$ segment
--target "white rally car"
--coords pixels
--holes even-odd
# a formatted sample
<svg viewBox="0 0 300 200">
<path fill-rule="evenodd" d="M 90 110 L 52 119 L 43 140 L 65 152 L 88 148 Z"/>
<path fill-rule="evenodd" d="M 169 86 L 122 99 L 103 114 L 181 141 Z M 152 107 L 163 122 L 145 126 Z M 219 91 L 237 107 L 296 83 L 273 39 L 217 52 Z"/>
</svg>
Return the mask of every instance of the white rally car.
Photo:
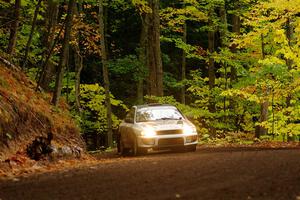
<svg viewBox="0 0 300 200">
<path fill-rule="evenodd" d="M 195 127 L 175 106 L 163 104 L 149 104 L 147 105 L 143 105 L 133 106 L 127 115 L 124 121 L 119 125 L 119 136 L 118 151 L 123 155 L 129 153 L 136 155 L 147 153 L 148 149 L 156 150 L 165 149 L 195 151 L 198 141 L 198 135 Z"/>
</svg>

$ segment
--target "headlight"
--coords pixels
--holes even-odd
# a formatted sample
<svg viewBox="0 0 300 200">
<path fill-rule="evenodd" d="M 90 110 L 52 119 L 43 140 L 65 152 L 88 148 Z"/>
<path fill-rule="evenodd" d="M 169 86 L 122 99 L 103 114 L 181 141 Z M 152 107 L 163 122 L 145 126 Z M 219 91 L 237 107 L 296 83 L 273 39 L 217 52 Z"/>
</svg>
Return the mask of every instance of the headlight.
<svg viewBox="0 0 300 200">
<path fill-rule="evenodd" d="M 188 134 L 195 134 L 196 132 L 196 128 L 192 126 L 188 125 L 184 125 L 183 130 L 184 134 L 190 135 Z"/>
<path fill-rule="evenodd" d="M 151 128 L 147 128 L 145 129 L 141 132 L 142 137 L 143 136 L 148 137 L 152 137 L 156 135 L 156 132 Z"/>
</svg>

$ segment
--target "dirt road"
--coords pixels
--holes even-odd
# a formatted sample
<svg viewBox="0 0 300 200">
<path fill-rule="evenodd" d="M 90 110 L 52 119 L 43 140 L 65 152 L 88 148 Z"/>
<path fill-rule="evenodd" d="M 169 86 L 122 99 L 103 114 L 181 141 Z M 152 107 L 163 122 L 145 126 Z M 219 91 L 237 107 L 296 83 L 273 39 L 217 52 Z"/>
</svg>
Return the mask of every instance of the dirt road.
<svg viewBox="0 0 300 200">
<path fill-rule="evenodd" d="M 300 150 L 294 149 L 285 150 L 263 149 L 221 149 L 199 149 L 193 153 L 161 153 L 138 157 L 119 158 L 115 156 L 99 161 L 99 164 L 83 168 L 68 171 L 36 175 L 15 181 L 0 181 L 0 200 L 18 199 L 22 200 L 31 199 L 99 199 L 103 200 L 116 199 L 240 199 L 285 199 L 300 200 Z"/>
</svg>

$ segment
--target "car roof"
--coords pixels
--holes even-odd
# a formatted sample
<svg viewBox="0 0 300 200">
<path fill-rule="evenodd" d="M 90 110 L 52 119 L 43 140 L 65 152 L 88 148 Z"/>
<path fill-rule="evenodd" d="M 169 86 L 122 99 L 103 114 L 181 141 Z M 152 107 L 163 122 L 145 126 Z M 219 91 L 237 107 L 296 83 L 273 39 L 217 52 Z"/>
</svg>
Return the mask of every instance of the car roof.
<svg viewBox="0 0 300 200">
<path fill-rule="evenodd" d="M 156 103 L 152 103 L 150 104 L 136 105 L 134 106 L 138 109 L 144 108 L 159 107 L 168 107 L 177 108 L 175 106 L 168 104 L 162 104 Z"/>
</svg>

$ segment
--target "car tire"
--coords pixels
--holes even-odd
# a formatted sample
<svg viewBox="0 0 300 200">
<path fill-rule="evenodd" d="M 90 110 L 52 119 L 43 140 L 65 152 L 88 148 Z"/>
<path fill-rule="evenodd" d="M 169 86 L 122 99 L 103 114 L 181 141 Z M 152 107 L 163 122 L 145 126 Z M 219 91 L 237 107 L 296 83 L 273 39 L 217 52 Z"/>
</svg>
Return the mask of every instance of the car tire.
<svg viewBox="0 0 300 200">
<path fill-rule="evenodd" d="M 132 146 L 132 155 L 135 156 L 143 155 L 147 153 L 147 148 L 144 148 L 138 147 L 137 138 L 134 138 L 134 140 Z"/>
<path fill-rule="evenodd" d="M 196 150 L 197 145 L 190 145 L 186 147 L 185 151 L 188 152 L 195 152 Z"/>
<path fill-rule="evenodd" d="M 119 143 L 119 149 L 120 155 L 124 155 L 122 156 L 128 155 L 129 151 L 129 149 L 124 147 L 124 143 L 120 137 L 120 143 L 119 141 L 120 145 Z"/>
</svg>

